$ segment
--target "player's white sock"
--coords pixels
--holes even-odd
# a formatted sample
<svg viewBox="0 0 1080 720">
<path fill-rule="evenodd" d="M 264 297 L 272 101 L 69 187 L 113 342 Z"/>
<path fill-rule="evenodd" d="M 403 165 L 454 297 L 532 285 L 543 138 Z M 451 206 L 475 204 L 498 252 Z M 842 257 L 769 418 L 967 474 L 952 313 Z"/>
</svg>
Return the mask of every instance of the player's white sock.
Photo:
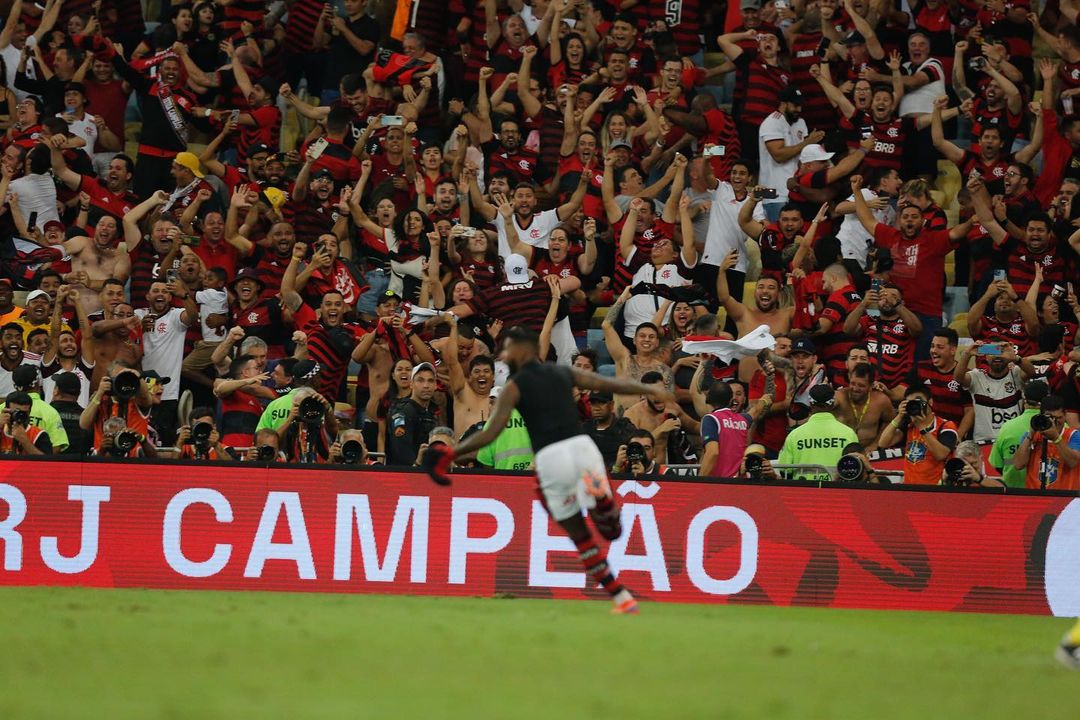
<svg viewBox="0 0 1080 720">
<path fill-rule="evenodd" d="M 629 591 L 624 588 L 613 596 L 613 601 L 616 606 L 618 606 L 628 601 L 633 599 L 633 597 Z"/>
</svg>

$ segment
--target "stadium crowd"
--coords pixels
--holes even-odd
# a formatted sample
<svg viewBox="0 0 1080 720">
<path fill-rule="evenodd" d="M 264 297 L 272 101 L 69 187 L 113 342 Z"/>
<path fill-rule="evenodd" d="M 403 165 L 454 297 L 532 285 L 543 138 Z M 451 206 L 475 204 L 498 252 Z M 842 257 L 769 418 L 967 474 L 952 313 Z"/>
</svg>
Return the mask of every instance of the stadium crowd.
<svg viewBox="0 0 1080 720">
<path fill-rule="evenodd" d="M 483 425 L 508 370 L 498 357 L 500 331 L 518 324 L 539 333 L 545 358 L 670 387 L 677 403 L 581 392 L 579 415 L 613 471 L 647 475 L 690 464 L 711 477 L 809 477 L 838 465 L 844 479 L 874 479 L 869 453 L 900 447 L 906 482 L 1080 490 L 1080 350 L 1076 350 L 1080 235 L 1080 29 L 1073 0 L 1035 10 L 1027 1 L 743 0 L 736 5 L 695 0 L 472 0 L 210 1 L 142 5 L 136 0 L 14 0 L 0 34 L 0 196 L 0 452 L 281 462 L 416 464 L 425 446 L 457 442 Z M 533 457 L 520 416 L 490 446 L 458 464 L 528 470 Z M 725 364 L 709 351 L 709 343 L 744 336 L 765 325 L 776 347 Z M 978 445 L 995 441 L 988 468 Z"/>
</svg>

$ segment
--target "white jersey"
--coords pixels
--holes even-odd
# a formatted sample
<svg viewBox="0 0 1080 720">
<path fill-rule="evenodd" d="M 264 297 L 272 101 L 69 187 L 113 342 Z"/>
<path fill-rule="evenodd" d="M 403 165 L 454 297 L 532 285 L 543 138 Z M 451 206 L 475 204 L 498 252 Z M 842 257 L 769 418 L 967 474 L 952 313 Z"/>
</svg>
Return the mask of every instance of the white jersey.
<svg viewBox="0 0 1080 720">
<path fill-rule="evenodd" d="M 855 259 L 861 268 L 865 269 L 868 252 L 873 244 L 873 239 L 860 222 L 856 214 L 853 212 L 845 216 L 836 236 L 840 242 L 843 259 Z M 879 223 L 892 227 L 896 218 L 896 210 L 890 205 L 880 209 L 872 210 L 872 214 Z M 864 187 L 861 192 L 864 198 L 868 201 L 877 198 L 877 194 Z M 847 198 L 848 202 L 854 202 L 854 194 Z"/>
<path fill-rule="evenodd" d="M 983 371 L 979 369 L 968 371 L 967 377 L 974 406 L 973 440 L 980 443 L 995 440 L 1005 422 L 1021 414 L 1021 407 L 1023 376 L 1019 368 L 1013 366 L 1007 375 L 1000 379 L 993 378 Z"/>
<path fill-rule="evenodd" d="M 784 115 L 776 110 L 762 122 L 758 132 L 759 158 L 759 185 L 776 189 L 778 195 L 774 202 L 787 201 L 788 195 L 787 180 L 795 175 L 799 164 L 798 154 L 784 163 L 776 162 L 766 148 L 766 141 L 781 140 L 785 146 L 798 145 L 807 137 L 808 131 L 805 121 L 799 117 L 794 124 L 789 123 Z"/>
<path fill-rule="evenodd" d="M 682 272 L 689 274 L 689 268 L 685 267 L 680 256 L 678 262 L 657 267 L 649 261 L 637 270 L 630 283 L 630 287 L 643 283 L 676 287 L 690 285 L 691 281 Z M 654 316 L 666 301 L 658 296 L 650 294 L 631 295 L 625 305 L 623 314 L 625 321 L 624 335 L 632 339 L 639 324 L 652 321 Z M 636 247 L 624 262 L 629 265 L 638 251 Z M 663 320 L 665 323 L 670 315 L 670 310 Z"/>
<path fill-rule="evenodd" d="M 527 227 L 523 228 L 519 223 L 516 215 L 511 219 L 517 232 L 520 242 L 537 248 L 547 249 L 550 233 L 562 223 L 555 208 L 535 214 Z M 498 236 L 498 250 L 500 258 L 505 258 L 512 254 L 506 232 L 504 220 L 500 214 L 489 223 L 495 226 Z"/>
<path fill-rule="evenodd" d="M 743 200 L 738 200 L 731 184 L 721 180 L 711 194 L 711 204 L 708 216 L 708 228 L 701 262 L 706 265 L 720 266 L 725 256 L 733 250 L 739 250 L 739 259 L 733 270 L 746 273 L 748 254 L 743 250 L 747 237 L 740 227 L 738 221 L 738 214 L 744 204 L 749 201 L 749 192 Z M 752 215 L 753 219 L 763 222 L 767 221 L 764 206 L 759 202 L 755 207 Z"/>
<path fill-rule="evenodd" d="M 162 377 L 170 377 L 170 382 L 164 386 L 163 401 L 178 400 L 180 390 L 180 376 L 184 353 L 185 338 L 188 327 L 182 320 L 183 308 L 170 308 L 165 314 L 156 318 L 153 328 L 143 334 L 144 352 L 142 367 L 144 371 L 154 370 Z M 149 309 L 137 309 L 134 314 L 141 319 L 149 314 Z"/>
<path fill-rule="evenodd" d="M 211 328 L 207 326 L 206 321 L 209 316 L 215 314 L 228 314 L 228 297 L 225 290 L 205 289 L 196 292 L 195 299 L 199 306 L 202 340 L 209 342 L 219 342 L 224 339 L 226 332 L 226 327 Z"/>
</svg>

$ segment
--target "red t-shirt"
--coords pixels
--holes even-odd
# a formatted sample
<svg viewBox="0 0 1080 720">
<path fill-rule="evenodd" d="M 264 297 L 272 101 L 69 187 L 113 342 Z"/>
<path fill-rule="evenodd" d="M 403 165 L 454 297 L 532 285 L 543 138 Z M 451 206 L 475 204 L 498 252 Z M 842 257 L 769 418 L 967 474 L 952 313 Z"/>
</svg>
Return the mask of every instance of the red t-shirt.
<svg viewBox="0 0 1080 720">
<path fill-rule="evenodd" d="M 880 223 L 875 227 L 874 239 L 876 244 L 882 247 L 890 248 L 894 266 L 889 279 L 901 289 L 905 305 L 917 314 L 938 316 L 942 313 L 945 275 L 944 270 L 944 258 L 955 246 L 947 230 L 935 231 L 923 230 L 913 241 L 903 237 L 898 229 Z"/>
</svg>

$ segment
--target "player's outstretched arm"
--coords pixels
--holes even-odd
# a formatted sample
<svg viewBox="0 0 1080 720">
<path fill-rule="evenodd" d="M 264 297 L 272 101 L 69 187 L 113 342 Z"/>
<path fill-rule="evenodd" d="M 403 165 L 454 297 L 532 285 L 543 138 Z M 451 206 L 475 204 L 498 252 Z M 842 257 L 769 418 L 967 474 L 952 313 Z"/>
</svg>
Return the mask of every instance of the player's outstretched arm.
<svg viewBox="0 0 1080 720">
<path fill-rule="evenodd" d="M 610 378 L 588 371 L 573 367 L 571 369 L 575 386 L 583 389 L 629 395 L 644 394 L 663 401 L 675 401 L 675 396 L 663 384 L 653 384 L 647 385 L 636 381 L 616 378 Z"/>
</svg>

